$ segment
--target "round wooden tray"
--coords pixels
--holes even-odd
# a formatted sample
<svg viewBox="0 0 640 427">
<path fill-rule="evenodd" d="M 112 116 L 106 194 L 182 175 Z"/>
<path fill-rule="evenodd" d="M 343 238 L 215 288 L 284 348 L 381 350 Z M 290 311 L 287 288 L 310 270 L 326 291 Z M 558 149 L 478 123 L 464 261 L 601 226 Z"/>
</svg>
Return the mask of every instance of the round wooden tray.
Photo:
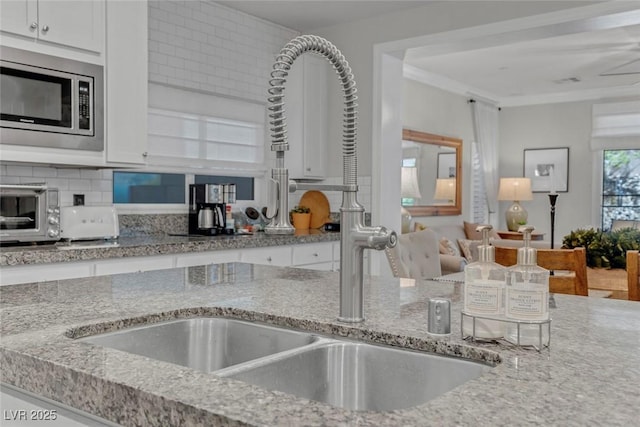
<svg viewBox="0 0 640 427">
<path fill-rule="evenodd" d="M 330 221 L 330 205 L 326 196 L 322 192 L 313 190 L 304 193 L 299 202 L 299 206 L 305 206 L 310 208 L 311 214 L 310 229 L 316 229 L 321 227 L 326 223 Z"/>
</svg>

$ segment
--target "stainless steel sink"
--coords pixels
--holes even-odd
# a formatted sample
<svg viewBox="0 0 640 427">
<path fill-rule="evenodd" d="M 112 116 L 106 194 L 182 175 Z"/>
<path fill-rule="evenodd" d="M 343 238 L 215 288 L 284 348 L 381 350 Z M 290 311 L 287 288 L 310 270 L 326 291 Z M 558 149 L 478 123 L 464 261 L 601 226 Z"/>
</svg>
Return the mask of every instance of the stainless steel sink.
<svg viewBox="0 0 640 427">
<path fill-rule="evenodd" d="M 82 341 L 128 352 L 206 372 L 247 382 L 269 390 L 274 390 L 352 410 L 392 411 L 419 405 L 483 374 L 490 366 L 468 360 L 408 350 L 349 341 L 237 320 L 221 318 L 195 318 L 147 325 L 121 331 L 83 338 Z"/>
<path fill-rule="evenodd" d="M 276 353 L 306 345 L 315 341 L 317 337 L 311 334 L 224 318 L 195 318 L 159 323 L 80 339 L 87 342 L 128 352 L 206 372 L 214 371 Z"/>
<path fill-rule="evenodd" d="M 461 359 L 367 344 L 347 342 L 333 341 L 294 351 L 283 357 L 275 357 L 252 364 L 255 366 L 232 369 L 221 375 L 247 382 L 267 389 L 280 391 L 300 397 L 327 403 L 334 406 L 355 410 L 389 411 L 407 408 L 421 404 L 481 375 L 490 368 L 486 365 Z"/>
</svg>

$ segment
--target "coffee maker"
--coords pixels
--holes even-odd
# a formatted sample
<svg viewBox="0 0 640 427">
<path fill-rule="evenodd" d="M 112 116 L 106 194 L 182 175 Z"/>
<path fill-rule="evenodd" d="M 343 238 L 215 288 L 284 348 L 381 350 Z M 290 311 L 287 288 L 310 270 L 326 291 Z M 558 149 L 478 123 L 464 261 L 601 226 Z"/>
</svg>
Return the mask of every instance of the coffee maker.
<svg viewBox="0 0 640 427">
<path fill-rule="evenodd" d="M 233 229 L 226 229 L 226 204 L 235 202 L 235 193 L 232 202 L 229 195 L 230 191 L 227 184 L 222 185 L 216 184 L 191 184 L 189 187 L 189 209 L 188 222 L 189 234 L 204 235 L 212 236 L 222 234 L 233 234 Z"/>
</svg>

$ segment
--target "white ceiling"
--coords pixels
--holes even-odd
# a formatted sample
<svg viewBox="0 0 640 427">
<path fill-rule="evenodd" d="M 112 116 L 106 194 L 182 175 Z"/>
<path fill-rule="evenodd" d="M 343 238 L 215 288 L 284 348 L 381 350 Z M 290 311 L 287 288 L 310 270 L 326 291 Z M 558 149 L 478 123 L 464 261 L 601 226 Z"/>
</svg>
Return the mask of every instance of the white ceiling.
<svg viewBox="0 0 640 427">
<path fill-rule="evenodd" d="M 388 1 L 350 0 L 295 0 L 279 1 L 259 0 L 249 1 L 241 0 L 219 1 L 215 2 L 303 33 L 310 33 L 315 29 L 381 15 L 391 12 L 418 6 L 423 6 L 431 0 L 411 1 L 394 0 Z"/>
<path fill-rule="evenodd" d="M 566 35 L 538 34 L 534 40 L 503 41 L 508 44 L 479 48 L 461 47 L 465 51 L 441 52 L 419 48 L 406 50 L 405 63 L 413 78 L 461 93 L 475 93 L 507 105 L 544 102 L 559 97 L 568 100 L 608 96 L 640 95 L 640 1 L 637 8 L 617 25 L 609 23 L 602 29 L 580 30 Z M 252 15 L 306 33 L 318 28 L 367 18 L 403 9 L 425 5 L 424 1 L 313 1 L 309 0 L 287 1 L 236 1 L 218 2 Z"/>
</svg>

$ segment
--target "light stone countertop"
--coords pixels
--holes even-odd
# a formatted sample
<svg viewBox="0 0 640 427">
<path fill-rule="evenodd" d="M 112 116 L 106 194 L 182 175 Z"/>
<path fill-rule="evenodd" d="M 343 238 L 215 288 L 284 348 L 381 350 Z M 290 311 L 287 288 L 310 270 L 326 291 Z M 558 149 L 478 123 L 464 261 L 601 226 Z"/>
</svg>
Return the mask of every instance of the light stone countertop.
<svg viewBox="0 0 640 427">
<path fill-rule="evenodd" d="M 2 381 L 125 425 L 257 425 L 272 426 L 325 425 L 392 426 L 402 425 L 437 426 L 450 425 L 493 426 L 539 425 L 550 426 L 628 426 L 638 423 L 640 371 L 640 303 L 578 296 L 555 295 L 556 308 L 552 309 L 551 347 L 539 353 L 505 344 L 470 344 L 460 338 L 461 285 L 425 281 L 402 287 L 398 279 L 366 279 L 365 323 L 349 325 L 338 322 L 338 273 L 236 263 L 0 287 L 0 370 Z M 136 323 L 199 315 L 235 317 L 357 339 L 483 360 L 496 365 L 488 372 L 424 404 L 408 409 L 384 413 L 351 411 L 266 390 L 248 384 L 135 355 L 80 342 L 68 337 L 118 329 Z M 426 333 L 428 298 L 435 296 L 452 298 L 452 336 L 437 339 Z"/>
<path fill-rule="evenodd" d="M 104 242 L 103 247 L 81 247 L 87 244 L 94 244 L 94 242 L 75 242 L 70 245 L 81 249 L 67 250 L 70 244 L 61 242 L 56 244 L 21 246 L 8 246 L 0 248 L 0 266 L 11 266 L 95 260 L 139 256 L 153 256 L 157 255 L 252 248 L 334 241 L 340 241 L 340 233 L 315 230 L 310 230 L 294 235 L 266 235 L 262 232 L 249 235 L 215 236 L 193 236 L 187 237 L 156 234 L 127 236 L 121 236 L 115 242 L 117 246 L 109 242 Z M 95 244 L 100 245 L 100 241 Z"/>
</svg>

